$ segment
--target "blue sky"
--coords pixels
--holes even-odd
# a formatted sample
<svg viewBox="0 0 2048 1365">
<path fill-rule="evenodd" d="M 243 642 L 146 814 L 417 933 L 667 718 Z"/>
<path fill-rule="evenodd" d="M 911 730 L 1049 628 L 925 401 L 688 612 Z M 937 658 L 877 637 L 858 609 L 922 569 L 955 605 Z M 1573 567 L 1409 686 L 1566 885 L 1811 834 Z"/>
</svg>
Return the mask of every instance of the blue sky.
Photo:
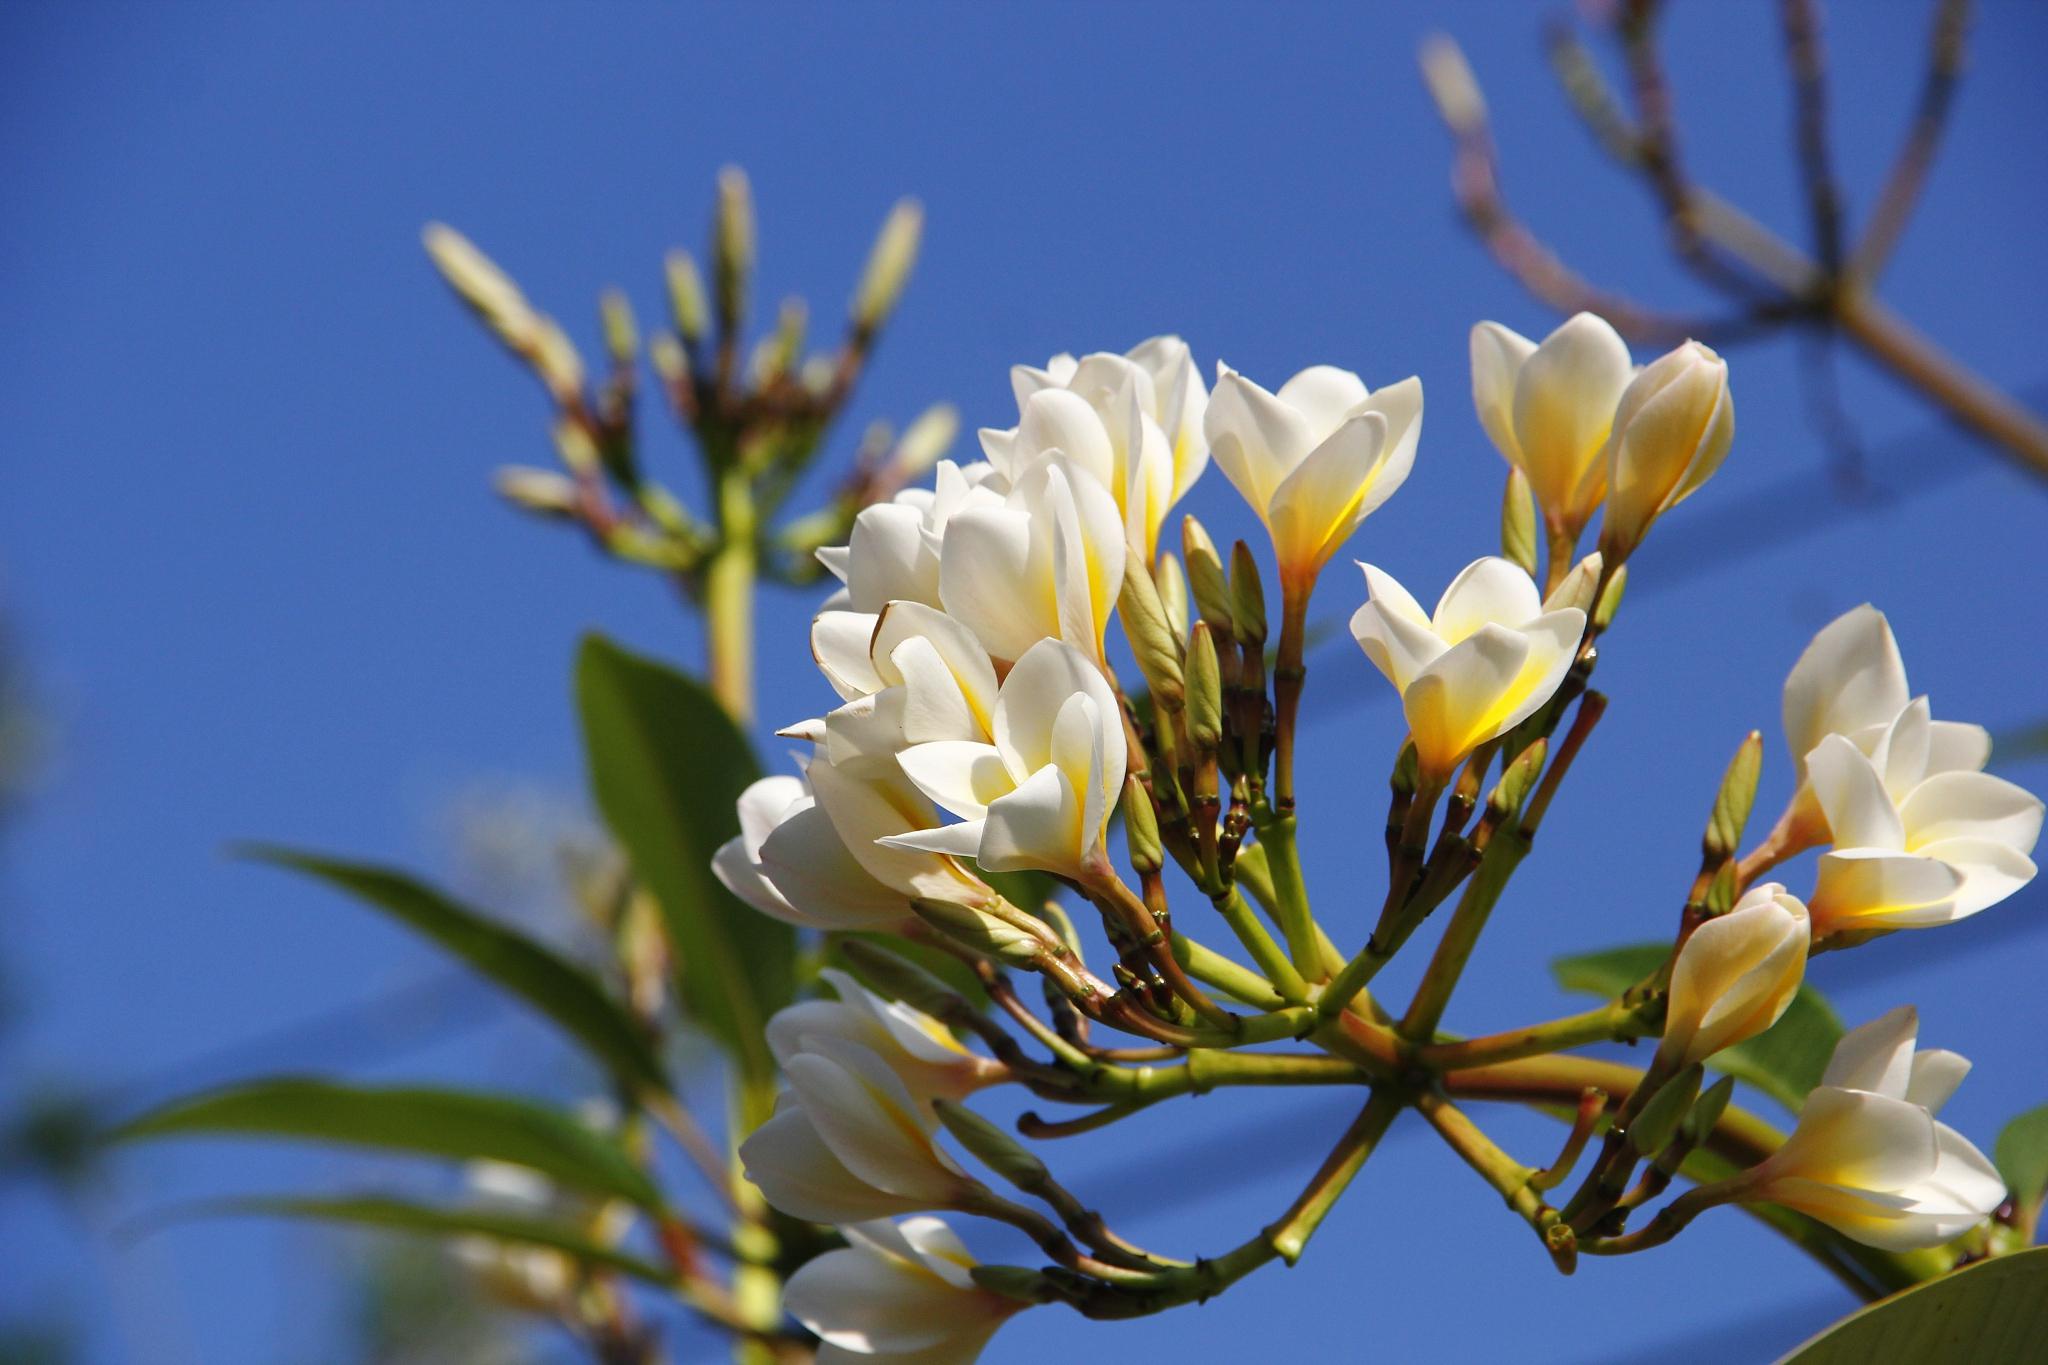
<svg viewBox="0 0 2048 1365">
<path fill-rule="evenodd" d="M 496 506 L 485 481 L 500 462 L 546 462 L 542 400 L 443 294 L 416 245 L 423 220 L 460 225 L 594 349 L 594 296 L 613 283 L 658 317 L 662 250 L 701 239 L 716 167 L 746 165 L 758 193 L 765 300 L 795 291 L 832 317 L 889 202 L 916 192 L 929 206 L 926 256 L 850 422 L 957 401 L 971 426 L 1009 422 L 1007 366 L 1171 331 L 1268 383 L 1317 361 L 1426 384 L 1427 421 L 1414 477 L 1351 546 L 1429 596 L 1492 541 L 1501 468 L 1469 409 L 1464 335 L 1483 316 L 1538 334 L 1552 323 L 1461 231 L 1446 192 L 1447 146 L 1414 76 L 1414 43 L 1435 24 L 1457 32 L 1489 90 L 1510 195 L 1552 244 L 1617 287 L 1682 308 L 1706 300 L 1666 262 L 1648 205 L 1578 134 L 1541 65 L 1534 6 L 1101 6 L 220 5 L 19 3 L 0 9 L 0 432 L 0 593 L 60 734 L 56 764 L 5 855 L 4 955 L 28 1018 L 0 1054 L 0 1104 L 51 1074 L 103 1086 L 122 1101 L 254 1069 L 330 1067 L 368 1076 L 545 1085 L 527 1029 L 441 981 L 427 950 L 317 890 L 224 859 L 228 841 L 260 835 L 451 872 L 447 810 L 483 781 L 575 795 L 581 767 L 567 695 L 568 651 L 585 627 L 694 663 L 700 642 L 662 588 Z M 1447 1022 L 1476 1032 L 1560 1010 L 1541 964 L 1556 953 L 1660 934 L 1687 879 L 1713 782 L 1745 729 L 1772 740 L 1763 804 L 1788 786 L 1775 720 L 1781 677 L 1813 629 L 1866 598 L 1886 608 L 1936 713 L 2009 730 L 2041 717 L 2042 493 L 1851 356 L 1839 366 L 1846 407 L 1873 452 L 1874 492 L 1845 501 L 1807 411 L 1798 347 L 1783 339 L 1731 352 L 1741 427 L 1727 468 L 1648 549 L 1600 678 L 1615 700 Z M 1680 1359 L 1772 1355 L 1849 1305 L 1828 1281 L 1740 1217 L 1709 1218 L 1667 1251 L 1557 1277 L 1499 1202 L 1410 1122 L 1367 1171 L 1299 1269 L 1266 1272 L 1207 1308 L 1110 1329 L 1047 1310 L 1006 1329 L 989 1359 L 1021 1360 L 1087 1339 L 1218 1357 L 1290 1334 L 1327 1352 L 1385 1334 L 1384 1359 L 1624 1360 L 1677 1331 Z M 0 1187 L 0 1312 L 56 1304 L 92 1316 L 95 1360 L 252 1363 L 331 1359 L 339 1253 L 301 1232 L 236 1223 L 119 1239 L 123 1218 L 186 1194 L 384 1180 L 388 1167 L 235 1148 L 170 1147 L 128 1158 L 84 1222 L 20 1187 Z M 1998 384 L 2042 392 L 2048 89 L 2037 79 L 2048 15 L 2008 2 L 1985 6 L 1947 148 L 1884 288 L 1892 304 Z M 1232 1244 L 1277 1211 L 1347 1117 L 1341 1096 L 1214 1096 L 1053 1155 L 1131 1234 L 1183 1254 Z M 1813 973 L 1853 1024 L 1905 999 L 1922 1006 L 1924 1038 L 1979 1062 L 1950 1113 L 1985 1146 L 2007 1114 L 2042 1100 L 2034 1051 L 2042 891 L 1966 925 L 1820 960 Z M 1695 174 L 1800 237 L 1782 56 L 1771 6 L 1689 4 L 1672 15 L 1673 74 Z M 1326 920 L 1345 938 L 1362 932 L 1382 782 L 1400 727 L 1365 660 L 1343 643 L 1312 659 L 1306 841 Z M 1838 163 L 1853 214 L 1865 207 L 1905 123 L 1926 7 L 1841 5 L 1833 19 Z M 810 715 L 824 697 L 801 638 L 810 599 L 772 595 L 762 627 L 766 719 Z M 243 1041 L 397 990 L 413 1002 L 360 1030 L 247 1049 Z M 1219 477 L 1192 504 L 1220 534 L 1251 529 Z M 1499 1114 L 1501 1137 L 1532 1162 L 1549 1157 L 1547 1124 Z M 1336 619 L 1361 593 L 1334 570 L 1316 605 Z M 694 493 L 678 442 L 651 457 Z M 2041 790 L 2038 760 L 2001 771 Z"/>
</svg>

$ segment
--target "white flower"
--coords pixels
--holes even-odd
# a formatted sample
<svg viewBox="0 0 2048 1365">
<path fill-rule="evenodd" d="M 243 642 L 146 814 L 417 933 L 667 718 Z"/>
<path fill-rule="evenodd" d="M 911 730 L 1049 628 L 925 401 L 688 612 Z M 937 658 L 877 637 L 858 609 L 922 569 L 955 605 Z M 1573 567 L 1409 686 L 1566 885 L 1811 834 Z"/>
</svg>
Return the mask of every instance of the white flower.
<svg viewBox="0 0 2048 1365">
<path fill-rule="evenodd" d="M 976 506 L 955 514 L 946 526 L 939 558 L 939 599 L 946 612 L 974 633 L 990 657 L 1014 662 L 1039 641 L 1049 638 L 1069 641 L 1100 665 L 1104 631 L 1122 585 L 1127 550 L 1123 522 L 1113 497 L 1096 478 L 1077 469 L 1067 456 L 1044 456 L 1019 474 L 1000 507 Z"/>
<path fill-rule="evenodd" d="M 1425 780 L 1442 783 L 1477 746 L 1502 735 L 1533 713 L 1554 694 L 1571 666 L 1585 625 L 1585 613 L 1571 606 L 1546 612 L 1531 577 L 1504 558 L 1483 558 L 1466 567 L 1446 590 L 1431 617 L 1397 581 L 1371 565 L 1363 565 L 1371 598 L 1351 618 L 1351 631 L 1366 655 L 1399 690 Z"/>
<path fill-rule="evenodd" d="M 891 1362 L 895 1365 L 971 1365 L 996 1330 L 1025 1305 L 976 1286 L 971 1273 L 976 1263 L 942 1219 L 918 1216 L 897 1222 L 865 1222 L 842 1228 L 850 1245 L 813 1258 L 790 1277 L 784 1300 L 791 1314 L 822 1339 L 817 1365 L 848 1365 L 852 1362 Z"/>
<path fill-rule="evenodd" d="M 1816 936 L 1848 931 L 1925 927 L 1965 918 L 2005 899 L 2032 879 L 2037 869 L 2029 857 L 2042 827 L 2043 802 L 2008 781 L 1971 769 L 1937 768 L 1935 729 L 1923 697 L 1909 704 L 1871 739 L 1869 753 L 1845 735 L 1828 734 L 1807 757 L 1807 780 L 1836 846 L 1820 860 L 1818 881 L 1810 902 Z"/>
<path fill-rule="evenodd" d="M 794 1098 L 743 1143 L 739 1152 L 749 1177 L 775 1206 L 794 1216 L 825 1222 L 851 1221 L 887 1213 L 953 1207 L 972 1199 L 982 1188 L 936 1143 L 937 1120 L 928 1102 L 918 1099 L 877 1052 L 842 1037 L 815 1033 L 802 1050 L 780 1060 Z"/>
<path fill-rule="evenodd" d="M 1539 345 L 1494 322 L 1481 322 L 1472 329 L 1470 344 L 1474 401 L 1481 424 L 1503 456 L 1523 473 L 1552 526 L 1576 538 L 1598 505 L 1605 481 L 1594 472 L 1608 440 L 1616 408 L 1634 372 L 1625 342 L 1607 322 L 1587 312 L 1566 320 Z"/>
<path fill-rule="evenodd" d="M 842 1038 L 866 1047 L 883 1060 L 918 1098 L 961 1099 L 983 1086 L 1006 1079 L 1008 1072 L 1001 1064 L 966 1049 L 940 1021 L 908 1004 L 874 994 L 841 970 L 826 968 L 819 973 L 837 992 L 837 1000 L 822 999 L 799 1002 L 777 1011 L 766 1026 L 766 1039 L 779 1065 L 787 1066 L 790 1058 L 815 1049 L 817 1038 Z"/>
<path fill-rule="evenodd" d="M 1802 982 L 1810 938 L 1807 908 L 1776 882 L 1752 887 L 1729 912 L 1700 924 L 1680 950 L 1670 978 L 1664 1033 L 1659 1048 L 1660 1060 L 1673 1070 L 1686 1068 L 1768 1029 L 1786 1010 Z"/>
<path fill-rule="evenodd" d="M 944 739 L 984 739 L 988 736 L 998 684 L 994 666 L 974 634 L 954 618 L 916 601 L 893 601 L 876 617 L 862 657 L 836 656 L 825 664 L 830 675 L 855 680 L 863 692 L 823 718 L 826 755 L 835 764 L 896 753 L 910 745 Z"/>
<path fill-rule="evenodd" d="M 1312 583 L 1324 564 L 1369 515 L 1399 489 L 1410 471 L 1421 429 L 1423 398 L 1421 382 L 1413 377 L 1371 392 L 1355 373 L 1329 366 L 1314 366 L 1295 375 L 1274 395 L 1219 363 L 1219 377 L 1205 416 L 1205 429 L 1214 461 L 1269 528 L 1284 583 L 1300 594 Z"/>
<path fill-rule="evenodd" d="M 991 743 L 944 741 L 914 746 L 899 756 L 905 774 L 930 798 L 962 818 L 962 823 L 881 839 L 883 847 L 973 858 L 992 872 L 1034 867 L 1085 879 L 1104 864 L 1106 827 L 1123 785 L 1127 753 L 1120 706 L 1095 664 L 1079 650 L 1063 641 L 1045 640 L 1025 652 L 1002 683 L 994 710 Z"/>
<path fill-rule="evenodd" d="M 1208 398 L 1185 342 L 1171 336 L 1153 338 L 1125 355 L 1055 356 L 1043 370 L 1020 365 L 1011 371 L 1021 422 L 1007 431 L 983 430 L 980 440 L 992 466 L 1015 482 L 1034 461 L 1058 451 L 1109 489 L 1123 514 L 1130 547 L 1150 562 L 1166 512 L 1187 492 L 1206 465 L 1209 453 L 1200 426 Z"/>
<path fill-rule="evenodd" d="M 1769 1201 L 1806 1213 L 1857 1241 L 1888 1250 L 1924 1249 L 1954 1239 L 1994 1211 L 2007 1194 L 1996 1168 L 1966 1138 L 1934 1117 L 1970 1069 L 1967 1060 L 1949 1051 L 1914 1052 L 1918 1018 L 1911 1007 L 1901 1007 L 1844 1036 L 1820 1085 L 1807 1097 L 1794 1132 L 1783 1146 L 1744 1177 L 1744 1199 Z"/>
<path fill-rule="evenodd" d="M 1651 522 L 1695 491 L 1719 468 L 1733 439 L 1734 413 L 1725 363 L 1713 350 L 1689 340 L 1640 370 L 1621 395 L 1604 455 L 1586 474 L 1604 486 L 1606 506 L 1599 541 L 1609 557 L 1625 556 L 1641 541 Z"/>
</svg>

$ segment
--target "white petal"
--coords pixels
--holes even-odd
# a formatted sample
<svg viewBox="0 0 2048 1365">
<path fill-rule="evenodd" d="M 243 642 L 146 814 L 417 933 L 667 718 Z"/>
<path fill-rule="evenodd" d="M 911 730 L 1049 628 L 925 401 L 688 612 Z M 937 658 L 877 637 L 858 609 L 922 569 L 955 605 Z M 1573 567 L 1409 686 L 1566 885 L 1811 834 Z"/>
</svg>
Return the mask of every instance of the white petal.
<svg viewBox="0 0 2048 1365">
<path fill-rule="evenodd" d="M 1837 849 L 1820 857 L 1815 892 L 1807 899 L 1817 938 L 1847 930 L 1915 928 L 1941 924 L 1958 918 L 1954 897 L 1963 884 L 1962 876 L 1937 858 L 1872 849 Z"/>
<path fill-rule="evenodd" d="M 1030 776 L 1012 792 L 991 803 L 985 822 L 977 859 L 987 871 L 1039 869 L 1071 875 L 1079 874 L 1085 850 L 1081 800 L 1073 785 L 1061 769 L 1049 765 Z"/>
<path fill-rule="evenodd" d="M 1795 764 L 1803 779 L 1807 754 L 1829 733 L 1849 734 L 1870 725 L 1888 724 L 1910 700 L 1903 663 L 1885 617 L 1866 603 L 1837 618 L 1814 637 L 1792 669 L 1784 688 L 1783 725 Z"/>
<path fill-rule="evenodd" d="M 1828 822 L 1833 841 L 1840 848 L 1905 849 L 1904 825 L 1876 767 L 1848 738 L 1834 733 L 1823 739 L 1807 757 L 1807 771 L 1812 790 Z"/>
<path fill-rule="evenodd" d="M 1022 452 L 1033 456 L 1057 450 L 1107 488 L 1112 483 L 1115 459 L 1110 437 L 1094 407 L 1080 394 L 1064 389 L 1050 389 L 1034 395 L 1022 408 L 1017 440 Z M 1021 471 L 1012 470 L 1013 479 Z"/>
<path fill-rule="evenodd" d="M 1439 780 L 1476 746 L 1500 732 L 1519 699 L 1513 690 L 1530 653 L 1530 638 L 1519 632 L 1488 624 L 1437 658 L 1420 671 L 1403 693 L 1404 710 L 1425 769 Z"/>
<path fill-rule="evenodd" d="M 1980 725 L 1955 722 L 1933 721 L 1931 725 L 1927 770 L 1930 775 L 1942 772 L 1962 770 L 1974 771 L 1982 769 L 1988 761 L 1991 751 L 1991 738 L 1988 731 Z"/>
<path fill-rule="evenodd" d="M 1213 459 L 1253 509 L 1263 516 L 1279 483 L 1316 443 L 1314 431 L 1298 411 L 1235 372 L 1219 366 L 1219 377 L 1205 413 L 1204 426 Z"/>
<path fill-rule="evenodd" d="M 879 838 L 874 842 L 883 849 L 921 852 L 965 859 L 976 859 L 979 854 L 985 819 L 976 819 L 938 827 Z"/>
<path fill-rule="evenodd" d="M 1494 322 L 1479 322 L 1470 333 L 1470 353 L 1474 402 L 1481 425 L 1502 455 L 1514 464 L 1520 465 L 1520 450 L 1514 434 L 1513 417 L 1514 388 L 1522 365 L 1536 349 L 1536 343 Z"/>
<path fill-rule="evenodd" d="M 1921 846 L 1917 851 L 1921 857 L 1936 859 L 1962 878 L 1962 883 L 1953 894 L 1952 918 L 1964 918 L 1997 904 L 2027 885 L 2036 876 L 2036 866 L 2027 855 L 1995 840 L 1959 837 L 1941 840 Z"/>
<path fill-rule="evenodd" d="M 973 741 L 951 740 L 919 744 L 903 751 L 897 758 L 907 776 L 923 793 L 939 805 L 964 819 L 980 819 L 986 814 L 987 804 L 1014 788 L 1015 783 L 1000 752 L 992 745 Z"/>
<path fill-rule="evenodd" d="M 872 664 L 871 643 L 878 618 L 869 612 L 828 611 L 820 614 L 812 623 L 811 646 L 813 657 L 827 681 L 843 700 L 851 700 L 878 692 L 885 684 Z"/>
<path fill-rule="evenodd" d="M 1096 666 L 1071 643 L 1048 639 L 1036 644 L 1016 661 L 1000 691 L 994 722 L 994 743 L 1003 755 L 1013 777 L 1020 781 L 1052 762 L 1052 728 L 1068 698 L 1082 692 L 1094 698 L 1103 716 L 1118 716 L 1117 701 Z"/>
<path fill-rule="evenodd" d="M 859 1358 L 895 1361 L 905 1354 L 936 1346 L 945 1340 L 961 1292 L 933 1276 L 861 1248 L 852 1247 L 828 1251 L 801 1266 L 785 1288 L 785 1308 L 829 1346 L 852 1352 Z"/>
<path fill-rule="evenodd" d="M 1937 1158 L 1935 1123 L 1924 1109 L 1898 1098 L 1859 1089 L 1841 1089 L 1825 1083 L 1806 1097 L 1793 1136 L 1767 1161 L 1772 1170 L 1854 1189 L 1882 1192 L 1898 1191 L 1933 1173 Z"/>
<path fill-rule="evenodd" d="M 809 804 L 779 827 L 763 845 L 760 862 L 768 877 L 795 912 L 793 919 L 807 926 L 840 930 L 891 928 L 903 924 L 909 910 L 902 894 L 876 880 L 848 848 L 824 810 Z"/>
<path fill-rule="evenodd" d="M 1916 1050 L 1913 1055 L 1904 1097 L 1928 1110 L 1932 1114 L 1938 1114 L 1972 1068 L 1968 1059 L 1952 1051 L 1940 1049 Z"/>
<path fill-rule="evenodd" d="M 922 536 L 924 517 L 916 508 L 892 502 L 873 505 L 858 513 L 850 539 L 847 585 L 854 609 L 872 613 L 892 599 L 934 601 L 938 590 L 937 565 L 931 558 Z"/>
<path fill-rule="evenodd" d="M 1346 419 L 1330 436 L 1309 452 L 1272 492 L 1267 519 L 1283 570 L 1313 571 L 1325 562 L 1363 521 L 1362 505 L 1377 481 L 1386 448 L 1386 417 L 1376 412 L 1365 412 Z"/>
<path fill-rule="evenodd" d="M 858 1179 L 831 1153 L 800 1105 L 786 1105 L 743 1142 L 738 1153 L 748 1176 L 773 1206 L 794 1217 L 830 1225 L 916 1211 L 920 1202 L 889 1194 Z"/>
<path fill-rule="evenodd" d="M 1428 618 L 1398 581 L 1371 565 L 1361 563 L 1371 596 L 1350 619 L 1351 632 L 1369 659 L 1399 689 L 1404 690 L 1418 672 L 1443 652 L 1446 644 L 1434 635 Z"/>
<path fill-rule="evenodd" d="M 1907 1098 L 1918 1026 L 1917 1012 L 1912 1006 L 1900 1006 L 1851 1031 L 1838 1041 L 1821 1083 L 1826 1086 L 1872 1092 L 1895 1098 Z"/>
<path fill-rule="evenodd" d="M 992 658 L 1013 660 L 1055 628 L 1050 562 L 1034 575 L 1031 517 L 1019 508 L 970 508 L 954 516 L 947 525 L 940 563 L 940 597 L 947 614 L 969 627 Z"/>
<path fill-rule="evenodd" d="M 926 1207 L 944 1206 L 961 1188 L 964 1177 L 931 1140 L 935 1120 L 873 1050 L 845 1040 L 820 1037 L 812 1040 L 812 1048 L 790 1059 L 784 1071 L 814 1128 L 832 1154 L 862 1181 L 907 1199 L 926 1201 Z"/>
<path fill-rule="evenodd" d="M 1275 396 L 1301 414 L 1308 425 L 1313 440 L 1319 443 L 1365 404 L 1369 396 L 1368 388 L 1357 374 L 1331 365 L 1317 365 L 1302 370 L 1285 382 Z"/>
<path fill-rule="evenodd" d="M 1517 376 L 1513 404 L 1513 422 L 1524 471 L 1537 498 L 1546 508 L 1568 510 L 1588 468 L 1600 453 L 1611 426 L 1617 404 L 1634 371 L 1625 344 L 1609 323 L 1583 312 L 1562 323 L 1523 362 Z"/>
<path fill-rule="evenodd" d="M 1970 771 L 1949 771 L 1930 777 L 1909 792 L 1900 807 L 1908 850 L 1919 851 L 1932 842 L 1960 837 L 1988 839 L 2025 854 L 2033 849 L 2042 828 L 2044 806 L 2040 799 L 2015 784 L 1989 774 Z"/>
<path fill-rule="evenodd" d="M 1381 461 L 1354 514 L 1361 520 L 1379 507 L 1403 485 L 1412 468 L 1422 429 L 1423 391 L 1420 378 L 1412 376 L 1372 392 L 1365 405 L 1365 411 L 1380 413 L 1386 419 L 1387 429 Z"/>
<path fill-rule="evenodd" d="M 1530 575 L 1513 563 L 1501 557 L 1484 557 L 1467 566 L 1446 588 L 1431 619 L 1432 630 L 1448 645 L 1459 642 L 1484 625 L 1489 623 L 1522 629 L 1542 613 L 1541 597 Z"/>
</svg>

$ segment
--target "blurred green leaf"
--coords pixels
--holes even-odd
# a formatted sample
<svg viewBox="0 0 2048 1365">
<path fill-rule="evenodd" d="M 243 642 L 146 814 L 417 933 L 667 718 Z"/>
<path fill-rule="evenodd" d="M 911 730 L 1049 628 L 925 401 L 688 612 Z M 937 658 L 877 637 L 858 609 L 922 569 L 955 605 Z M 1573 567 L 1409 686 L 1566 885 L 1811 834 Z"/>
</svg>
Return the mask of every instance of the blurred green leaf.
<svg viewBox="0 0 2048 1365">
<path fill-rule="evenodd" d="M 1708 1061 L 1709 1067 L 1751 1084 L 1795 1112 L 1820 1080 L 1844 1030 L 1837 1014 L 1816 989 L 1803 984 L 1783 1016 L 1766 1032 L 1720 1052 Z M 1551 964 L 1553 976 L 1563 990 L 1613 998 L 1657 971 L 1670 951 L 1667 943 L 1631 945 L 1558 959 Z"/>
<path fill-rule="evenodd" d="M 1856 1312 L 1790 1353 L 1780 1365 L 1927 1365 L 1931 1362 L 1978 1362 L 2039 1360 L 2048 1335 L 2048 1247 L 1992 1258 L 1905 1291 Z"/>
<path fill-rule="evenodd" d="M 560 1026 L 631 1091 L 647 1087 L 666 1092 L 670 1083 L 644 1030 L 591 974 L 543 945 L 401 873 L 384 868 L 332 859 L 273 846 L 253 846 L 241 850 L 245 856 L 315 876 L 383 911 L 438 944 Z"/>
<path fill-rule="evenodd" d="M 2029 1209 L 2039 1204 L 2048 1188 L 2048 1105 L 2043 1105 L 2020 1114 L 2007 1123 L 1998 1136 L 1994 1150 L 1994 1161 L 2019 1206 Z"/>
<path fill-rule="evenodd" d="M 763 1036 L 767 1016 L 794 996 L 796 940 L 792 927 L 755 911 L 731 896 L 710 870 L 716 848 L 739 832 L 735 802 L 759 771 L 747 741 L 707 690 L 686 676 L 593 635 L 584 638 L 575 677 L 592 785 L 599 808 L 638 876 L 658 900 L 678 959 L 683 999 L 691 1015 L 732 1054 L 748 1082 L 770 1083 L 775 1070 Z"/>
<path fill-rule="evenodd" d="M 313 1079 L 284 1078 L 245 1084 L 171 1102 L 123 1125 L 110 1136 L 117 1141 L 180 1135 L 236 1135 L 309 1140 L 462 1160 L 492 1160 L 530 1168 L 563 1186 L 602 1196 L 617 1196 L 649 1210 L 663 1206 L 658 1189 L 616 1144 L 560 1111 L 506 1096 L 423 1088 L 355 1087 Z"/>
<path fill-rule="evenodd" d="M 592 1241 L 578 1229 L 535 1216 L 493 1208 L 458 1208 L 427 1206 L 383 1197 L 310 1198 L 288 1197 L 251 1197 L 208 1202 L 170 1211 L 165 1217 L 179 1219 L 228 1215 L 248 1215 L 316 1221 L 382 1229 L 438 1238 L 481 1236 L 500 1243 L 558 1251 L 587 1266 L 612 1270 L 663 1288 L 674 1288 L 676 1276 L 652 1262 Z"/>
</svg>

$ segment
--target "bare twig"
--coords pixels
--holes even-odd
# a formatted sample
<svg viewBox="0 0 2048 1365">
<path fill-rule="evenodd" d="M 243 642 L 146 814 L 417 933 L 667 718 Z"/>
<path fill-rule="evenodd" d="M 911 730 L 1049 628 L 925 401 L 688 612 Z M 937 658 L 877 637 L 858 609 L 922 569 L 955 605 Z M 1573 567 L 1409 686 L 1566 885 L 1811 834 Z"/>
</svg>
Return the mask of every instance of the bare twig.
<svg viewBox="0 0 2048 1365">
<path fill-rule="evenodd" d="M 1938 0 L 1929 41 L 1929 59 L 1915 114 L 1907 136 L 1881 190 L 1864 235 L 1856 247 L 1849 265 L 1850 273 L 1862 280 L 1873 280 L 1887 263 L 1917 202 L 1945 129 L 1963 66 L 1971 0 Z"/>
<path fill-rule="evenodd" d="M 1827 124 L 1826 61 L 1821 32 L 1821 19 L 1814 0 L 1782 0 L 1782 13 L 1788 59 L 1793 73 L 1796 113 L 1796 145 L 1808 203 L 1814 250 L 1824 275 L 1831 280 L 1839 275 L 1842 262 L 1843 228 L 1840 199 L 1831 164 Z"/>
</svg>

